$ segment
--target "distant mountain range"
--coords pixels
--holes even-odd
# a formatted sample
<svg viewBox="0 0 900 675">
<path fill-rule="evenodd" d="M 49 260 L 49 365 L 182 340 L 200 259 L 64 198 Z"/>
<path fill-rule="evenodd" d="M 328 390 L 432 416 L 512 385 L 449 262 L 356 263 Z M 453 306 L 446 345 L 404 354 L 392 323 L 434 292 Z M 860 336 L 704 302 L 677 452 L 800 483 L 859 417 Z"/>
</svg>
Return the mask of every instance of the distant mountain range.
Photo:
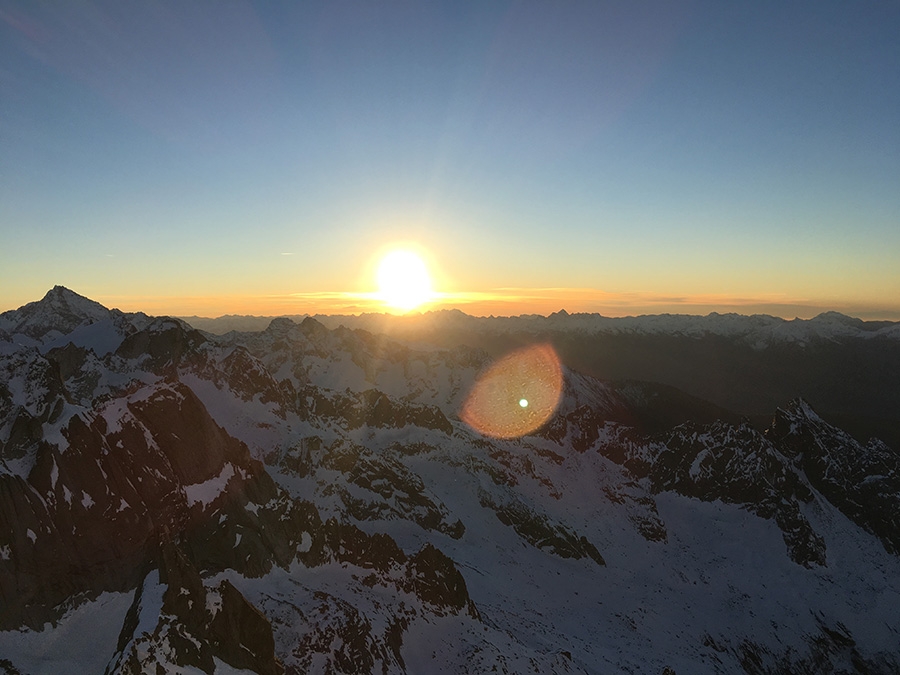
<svg viewBox="0 0 900 675">
<path fill-rule="evenodd" d="M 259 330 L 214 334 L 177 319 L 113 311 L 60 286 L 39 301 L 0 315 L 0 673 L 607 673 L 897 673 L 900 669 L 900 458 L 895 439 L 855 438 L 829 413 L 838 405 L 859 427 L 898 429 L 899 324 L 870 324 L 830 313 L 805 322 L 735 316 L 606 318 L 584 315 L 479 320 L 453 311 L 412 317 L 275 318 Z M 459 409 L 491 363 L 519 346 L 552 343 L 565 365 L 558 405 L 545 423 L 521 438 L 486 437 L 462 421 Z M 763 404 L 787 393 L 762 419 L 756 408 L 730 405 L 731 399 Z M 527 407 L 528 401 L 498 389 L 498 404 Z"/>
<path fill-rule="evenodd" d="M 621 317 L 607 317 L 594 313 L 568 313 L 563 309 L 548 316 L 526 315 L 507 317 L 474 317 L 455 309 L 398 315 L 368 313 L 359 315 L 316 315 L 312 317 L 329 326 L 343 325 L 349 328 L 360 328 L 374 332 L 383 332 L 388 329 L 411 333 L 432 331 L 461 330 L 494 333 L 519 333 L 574 332 L 585 334 L 665 335 L 695 337 L 717 336 L 740 339 L 756 349 L 763 349 L 780 342 L 804 344 L 821 340 L 862 339 L 900 339 L 900 322 L 884 321 L 866 321 L 830 311 L 807 320 L 797 318 L 792 320 L 766 315 L 719 314 L 714 312 L 705 316 L 664 314 Z M 181 318 L 193 327 L 216 334 L 224 334 L 231 331 L 263 331 L 274 318 L 287 318 L 300 323 L 308 314 L 278 316 L 227 315 L 215 318 L 193 316 Z"/>
<path fill-rule="evenodd" d="M 453 309 L 405 316 L 366 314 L 359 316 L 315 316 L 316 320 L 330 328 L 341 326 L 383 334 L 410 345 L 425 344 L 449 349 L 461 345 L 479 347 L 495 358 L 520 345 L 540 340 L 552 343 L 567 366 L 600 379 L 615 381 L 637 380 L 664 384 L 747 417 L 760 429 L 764 429 L 775 406 L 800 396 L 863 442 L 875 435 L 897 449 L 900 443 L 900 322 L 864 321 L 830 311 L 808 320 L 789 320 L 763 315 L 653 315 L 612 319 L 595 314 L 569 314 L 562 310 L 548 317 L 532 316 L 478 318 Z M 213 319 L 185 318 L 192 326 L 218 335 L 233 330 L 264 330 L 273 318 L 244 316 Z M 305 315 L 292 318 L 301 322 Z"/>
</svg>

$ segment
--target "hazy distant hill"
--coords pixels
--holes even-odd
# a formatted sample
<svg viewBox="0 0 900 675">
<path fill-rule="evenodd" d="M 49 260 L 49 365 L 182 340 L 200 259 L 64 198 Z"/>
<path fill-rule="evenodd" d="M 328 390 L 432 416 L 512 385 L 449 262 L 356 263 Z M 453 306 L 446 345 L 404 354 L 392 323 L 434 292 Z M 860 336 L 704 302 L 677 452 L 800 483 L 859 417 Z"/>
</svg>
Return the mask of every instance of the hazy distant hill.
<svg viewBox="0 0 900 675">
<path fill-rule="evenodd" d="M 278 318 L 261 331 L 204 334 L 177 319 L 116 312 L 58 286 L 42 300 L 0 315 L 0 673 L 388 673 L 900 673 L 900 453 L 878 440 L 859 443 L 802 399 L 782 401 L 760 431 L 733 413 L 666 385 L 636 381 L 612 383 L 564 367 L 558 405 L 544 425 L 522 437 L 502 440 L 481 435 L 462 420 L 459 409 L 493 358 L 478 347 L 404 343 L 374 332 Z M 489 404 L 522 411 L 517 393 L 499 388 Z M 504 339 L 524 341 L 524 330 Z"/>
</svg>

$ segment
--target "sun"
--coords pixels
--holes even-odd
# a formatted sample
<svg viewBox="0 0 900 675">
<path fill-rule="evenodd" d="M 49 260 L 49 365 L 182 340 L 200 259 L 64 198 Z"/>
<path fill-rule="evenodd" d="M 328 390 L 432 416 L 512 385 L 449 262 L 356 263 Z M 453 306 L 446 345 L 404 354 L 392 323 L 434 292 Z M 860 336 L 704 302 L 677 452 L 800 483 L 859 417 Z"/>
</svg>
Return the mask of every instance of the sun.
<svg viewBox="0 0 900 675">
<path fill-rule="evenodd" d="M 434 296 L 430 276 L 426 265 L 422 258 L 414 252 L 402 248 L 388 252 L 380 261 L 376 273 L 379 299 L 392 308 L 404 311 L 410 311 L 432 300 Z"/>
</svg>

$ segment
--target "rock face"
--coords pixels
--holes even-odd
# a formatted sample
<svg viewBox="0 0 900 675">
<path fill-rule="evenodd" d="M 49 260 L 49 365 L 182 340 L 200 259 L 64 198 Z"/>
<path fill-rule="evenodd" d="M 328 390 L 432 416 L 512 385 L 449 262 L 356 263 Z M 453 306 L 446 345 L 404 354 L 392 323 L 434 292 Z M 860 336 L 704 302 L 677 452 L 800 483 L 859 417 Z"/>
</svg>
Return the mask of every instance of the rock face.
<svg viewBox="0 0 900 675">
<path fill-rule="evenodd" d="M 815 532 L 803 514 L 800 505 L 812 501 L 812 493 L 803 478 L 795 472 L 789 461 L 782 455 L 760 434 L 745 424 L 739 427 L 718 422 L 703 428 L 689 424 L 678 426 L 666 439 L 665 448 L 657 457 L 650 470 L 651 483 L 655 491 L 673 490 L 686 496 L 704 500 L 738 504 L 761 517 L 774 519 L 781 530 L 791 559 L 804 566 L 824 566 L 826 562 L 826 547 L 823 538 Z"/>
<path fill-rule="evenodd" d="M 164 541 L 160 548 L 159 567 L 147 573 L 135 593 L 134 601 L 126 617 L 115 654 L 106 671 L 108 675 L 158 671 L 171 672 L 178 668 L 192 667 L 211 674 L 216 671 L 216 659 L 234 667 L 265 675 L 281 675 L 285 670 L 274 654 L 274 640 L 268 620 L 226 579 L 214 588 L 207 588 L 195 568 L 171 541 Z"/>
<path fill-rule="evenodd" d="M 441 431 L 448 435 L 452 433 L 454 427 L 438 407 L 394 401 L 384 393 L 372 388 L 357 394 L 326 394 L 317 388 L 309 387 L 299 391 L 299 401 L 301 416 L 324 420 L 334 420 L 351 430 L 366 426 L 394 428 L 414 426 Z"/>
<path fill-rule="evenodd" d="M 0 528 L 14 537 L 0 543 L 8 551 L 0 578 L 3 608 L 0 620 L 7 627 L 22 621 L 40 626 L 47 617 L 46 611 L 75 593 L 122 589 L 134 583 L 139 564 L 155 551 L 161 536 L 200 534 L 213 513 L 227 512 L 232 501 L 246 502 L 251 494 L 266 504 L 278 495 L 259 462 L 251 459 L 246 446 L 222 432 L 190 389 L 176 382 L 161 382 L 99 406 L 96 411 L 74 414 L 62 431 L 66 449 L 44 442 L 39 445 L 32 468 L 26 478 L 9 474 L 0 476 Z M 265 523 L 253 523 L 261 533 L 266 530 Z"/>
<path fill-rule="evenodd" d="M 839 429 L 824 422 L 803 400 L 799 399 L 777 411 L 768 435 L 776 445 L 802 469 L 812 485 L 852 520 L 879 538 L 887 550 L 895 554 L 900 553 L 900 453 L 877 439 L 872 439 L 864 446 Z"/>
<path fill-rule="evenodd" d="M 900 671 L 900 619 L 900 454 L 877 439 L 862 444 L 820 417 L 800 398 L 777 410 L 765 432 L 735 415 L 661 385 L 633 382 L 611 384 L 566 370 L 560 403 L 544 427 L 520 439 L 483 438 L 460 419 L 460 406 L 489 359 L 481 350 L 405 345 L 375 333 L 278 318 L 259 333 L 204 334 L 178 320 L 117 312 L 59 287 L 38 302 L 0 315 L 0 672 L 55 672 L 53 663 L 67 663 L 67 672 L 146 673 L 175 672 L 335 673 L 492 672 L 892 673 Z M 113 626 L 90 655 L 77 648 L 87 637 L 80 621 Z"/>
</svg>

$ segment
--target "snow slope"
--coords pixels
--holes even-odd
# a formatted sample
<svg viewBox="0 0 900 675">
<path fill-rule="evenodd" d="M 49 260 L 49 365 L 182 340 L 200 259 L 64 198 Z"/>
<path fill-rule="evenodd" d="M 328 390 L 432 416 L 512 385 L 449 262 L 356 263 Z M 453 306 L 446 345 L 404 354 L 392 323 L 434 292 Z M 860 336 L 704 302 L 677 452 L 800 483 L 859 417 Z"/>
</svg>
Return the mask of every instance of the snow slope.
<svg viewBox="0 0 900 675">
<path fill-rule="evenodd" d="M 501 440 L 481 436 L 459 418 L 460 403 L 490 360 L 481 350 L 405 344 L 382 334 L 279 319 L 260 332 L 205 336 L 176 320 L 137 320 L 125 327 L 85 302 L 61 312 L 55 295 L 27 313 L 41 321 L 2 316 L 17 331 L 0 340 L 0 595 L 7 611 L 29 593 L 33 607 L 0 617 L 50 616 L 37 627 L 26 620 L 0 629 L 0 671 L 42 673 L 164 670 L 168 672 L 407 673 L 665 673 L 898 672 L 900 668 L 900 556 L 900 455 L 881 443 L 859 444 L 801 401 L 785 403 L 766 432 L 728 421 L 679 423 L 661 431 L 640 426 L 641 386 L 624 390 L 567 369 L 559 406 L 547 425 L 524 438 Z M 114 551 L 131 533 L 145 532 L 146 542 L 129 550 L 135 562 L 116 576 L 84 573 L 82 590 L 44 608 L 34 578 L 58 585 L 43 549 L 85 567 L 81 537 Z M 831 316 L 801 324 L 750 317 L 756 331 L 836 337 L 861 327 Z M 741 331 L 749 324 L 734 317 L 706 317 L 706 323 L 661 317 L 659 326 Z M 580 317 L 554 316 L 545 321 L 579 321 Z M 254 647 L 251 657 L 232 647 Z"/>
</svg>

